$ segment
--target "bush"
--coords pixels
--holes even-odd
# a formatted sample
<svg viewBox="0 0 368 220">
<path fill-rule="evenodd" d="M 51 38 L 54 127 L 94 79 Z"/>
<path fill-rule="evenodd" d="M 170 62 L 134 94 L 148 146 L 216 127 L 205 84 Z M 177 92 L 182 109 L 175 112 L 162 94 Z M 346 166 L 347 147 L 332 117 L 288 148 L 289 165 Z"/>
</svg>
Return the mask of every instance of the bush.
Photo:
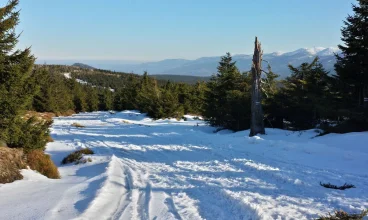
<svg viewBox="0 0 368 220">
<path fill-rule="evenodd" d="M 22 159 L 23 155 L 23 151 L 20 149 L 13 149 L 6 147 L 0 147 L 0 184 L 9 183 L 13 182 L 14 181 L 22 179 L 23 177 L 20 173 L 19 169 L 23 169 L 26 168 L 26 165 Z"/>
<path fill-rule="evenodd" d="M 9 147 L 16 148 L 23 148 L 27 152 L 32 150 L 39 149 L 43 150 L 49 139 L 50 134 L 49 133 L 49 126 L 51 125 L 52 121 L 37 120 L 37 117 L 32 117 L 25 121 L 23 118 L 18 118 L 9 128 L 9 133 L 7 142 Z"/>
<path fill-rule="evenodd" d="M 86 160 L 82 160 L 84 154 L 85 155 L 90 155 L 95 153 L 90 149 L 88 148 L 84 148 L 80 150 L 78 150 L 76 151 L 71 153 L 66 157 L 62 160 L 61 164 L 66 164 L 73 163 L 77 164 L 82 163 L 91 162 L 91 160 L 90 158 Z"/>
<path fill-rule="evenodd" d="M 29 166 L 32 170 L 35 170 L 49 178 L 54 179 L 59 179 L 60 175 L 57 168 L 51 159 L 49 155 L 45 154 L 42 150 L 33 150 L 27 153 L 27 162 Z"/>
<path fill-rule="evenodd" d="M 337 133 L 342 134 L 352 132 L 358 132 L 367 131 L 368 129 L 368 124 L 367 122 L 363 120 L 350 119 L 345 121 L 344 121 L 335 126 L 331 126 L 327 124 L 322 124 L 320 128 L 324 131 L 318 136 L 322 136 L 331 133 Z"/>
<path fill-rule="evenodd" d="M 317 219 L 320 220 L 361 220 L 368 214 L 368 210 L 364 210 L 366 211 L 363 211 L 359 214 L 348 214 L 347 212 L 341 211 L 335 211 L 333 215 L 330 213 L 329 212 L 327 216 L 323 216 Z"/>
</svg>

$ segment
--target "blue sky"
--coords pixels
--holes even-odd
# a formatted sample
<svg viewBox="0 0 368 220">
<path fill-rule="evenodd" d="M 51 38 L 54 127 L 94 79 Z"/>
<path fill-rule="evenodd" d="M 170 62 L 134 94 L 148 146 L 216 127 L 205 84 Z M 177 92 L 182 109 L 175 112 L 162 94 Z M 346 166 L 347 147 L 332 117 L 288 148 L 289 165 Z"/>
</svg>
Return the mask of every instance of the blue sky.
<svg viewBox="0 0 368 220">
<path fill-rule="evenodd" d="M 340 43 L 340 29 L 342 22 L 351 11 L 351 4 L 353 0 L 226 0 L 106 0 L 20 0 L 21 22 L 16 30 L 23 31 L 20 41 L 19 47 L 32 46 L 33 53 L 41 59 L 75 59 L 108 60 L 136 60 L 140 61 L 159 60 L 169 58 L 182 58 L 193 59 L 204 56 L 213 56 L 222 55 L 228 52 L 235 54 L 251 54 L 253 50 L 253 42 L 256 35 L 260 38 L 265 52 L 290 51 L 303 47 L 312 47 L 316 46 L 333 47 Z M 1 5 L 5 4 L 6 0 L 0 0 Z"/>
</svg>

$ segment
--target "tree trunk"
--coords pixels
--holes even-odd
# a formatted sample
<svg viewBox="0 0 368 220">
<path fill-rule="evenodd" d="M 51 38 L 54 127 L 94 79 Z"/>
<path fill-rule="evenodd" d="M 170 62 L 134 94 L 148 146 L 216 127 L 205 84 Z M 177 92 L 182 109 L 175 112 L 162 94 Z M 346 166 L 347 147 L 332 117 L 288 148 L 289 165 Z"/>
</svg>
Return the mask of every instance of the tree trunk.
<svg viewBox="0 0 368 220">
<path fill-rule="evenodd" d="M 251 137 L 256 135 L 259 134 L 265 134 L 264 121 L 263 122 L 264 117 L 261 103 L 262 99 L 261 88 L 261 75 L 262 71 L 261 67 L 262 57 L 263 53 L 261 49 L 261 45 L 258 41 L 257 37 L 256 36 L 255 43 L 255 48 L 253 58 L 252 71 L 251 69 L 252 75 L 252 86 L 251 109 L 251 121 L 250 132 L 249 136 Z"/>
</svg>

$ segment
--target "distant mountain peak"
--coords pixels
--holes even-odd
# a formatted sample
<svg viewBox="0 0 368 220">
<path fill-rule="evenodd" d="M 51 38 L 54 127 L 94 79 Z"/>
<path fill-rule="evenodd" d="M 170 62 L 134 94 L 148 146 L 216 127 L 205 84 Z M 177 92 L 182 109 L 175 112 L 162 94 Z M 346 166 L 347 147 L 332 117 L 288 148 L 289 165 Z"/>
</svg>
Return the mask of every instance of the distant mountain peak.
<svg viewBox="0 0 368 220">
<path fill-rule="evenodd" d="M 136 64 L 116 64 L 108 66 L 106 65 L 102 66 L 96 63 L 95 66 L 101 69 L 106 69 L 125 72 L 133 72 L 141 75 L 145 70 L 151 75 L 170 75 L 203 76 L 210 76 L 217 72 L 218 63 L 221 59 L 221 56 L 213 56 L 211 57 L 202 57 L 194 60 L 180 59 L 167 59 L 159 61 L 155 61 Z M 281 52 L 279 51 L 271 53 L 264 53 L 264 59 L 268 61 L 275 73 L 279 74 L 281 78 L 287 77 L 290 73 L 288 66 L 289 63 L 294 66 L 298 66 L 303 63 L 308 62 L 312 62 L 315 57 L 317 56 L 321 58 L 320 60 L 325 69 L 333 73 L 336 60 L 335 53 L 341 53 L 339 49 L 334 47 L 315 47 L 311 48 L 300 48 L 296 50 L 288 52 Z M 249 71 L 251 68 L 252 54 L 233 54 L 232 57 L 240 71 Z M 72 65 L 82 68 L 94 69 L 91 66 L 79 63 Z"/>
<path fill-rule="evenodd" d="M 275 56 L 280 56 L 284 54 L 284 52 L 279 51 L 275 51 L 277 52 L 270 53 L 270 55 Z"/>
<path fill-rule="evenodd" d="M 97 69 L 93 67 L 86 64 L 80 63 L 74 63 L 72 66 L 81 68 L 86 69 Z"/>
</svg>

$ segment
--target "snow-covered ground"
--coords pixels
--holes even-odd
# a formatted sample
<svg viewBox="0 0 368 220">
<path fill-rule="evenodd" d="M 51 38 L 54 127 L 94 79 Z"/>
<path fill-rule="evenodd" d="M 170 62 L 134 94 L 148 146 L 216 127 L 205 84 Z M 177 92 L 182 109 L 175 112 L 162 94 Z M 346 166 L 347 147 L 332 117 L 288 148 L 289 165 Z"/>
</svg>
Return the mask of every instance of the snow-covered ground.
<svg viewBox="0 0 368 220">
<path fill-rule="evenodd" d="M 48 143 L 47 150 L 56 164 L 60 164 L 61 159 L 74 150 L 86 147 L 93 149 L 96 154 L 88 157 L 92 158 L 92 162 L 76 165 L 59 165 L 61 180 L 50 180 L 30 170 L 22 170 L 25 179 L 10 184 L 0 185 L 0 219 L 175 219 L 310 219 L 337 209 L 353 212 L 359 212 L 368 206 L 368 133 L 353 133 L 342 135 L 332 134 L 316 138 L 311 138 L 317 134 L 312 130 L 303 132 L 293 132 L 267 128 L 267 135 L 248 138 L 248 131 L 234 133 L 227 131 L 213 133 L 214 129 L 191 116 L 185 121 L 178 121 L 171 119 L 154 121 L 142 114 L 132 111 L 126 111 L 115 114 L 105 112 L 85 113 L 72 116 L 55 118 L 52 130 L 52 136 L 56 142 Z M 324 188 L 319 185 L 320 181 L 342 186 L 345 182 L 354 184 L 357 188 L 340 191 Z M 76 128 L 69 126 L 74 122 L 82 124 L 86 128 Z"/>
</svg>

